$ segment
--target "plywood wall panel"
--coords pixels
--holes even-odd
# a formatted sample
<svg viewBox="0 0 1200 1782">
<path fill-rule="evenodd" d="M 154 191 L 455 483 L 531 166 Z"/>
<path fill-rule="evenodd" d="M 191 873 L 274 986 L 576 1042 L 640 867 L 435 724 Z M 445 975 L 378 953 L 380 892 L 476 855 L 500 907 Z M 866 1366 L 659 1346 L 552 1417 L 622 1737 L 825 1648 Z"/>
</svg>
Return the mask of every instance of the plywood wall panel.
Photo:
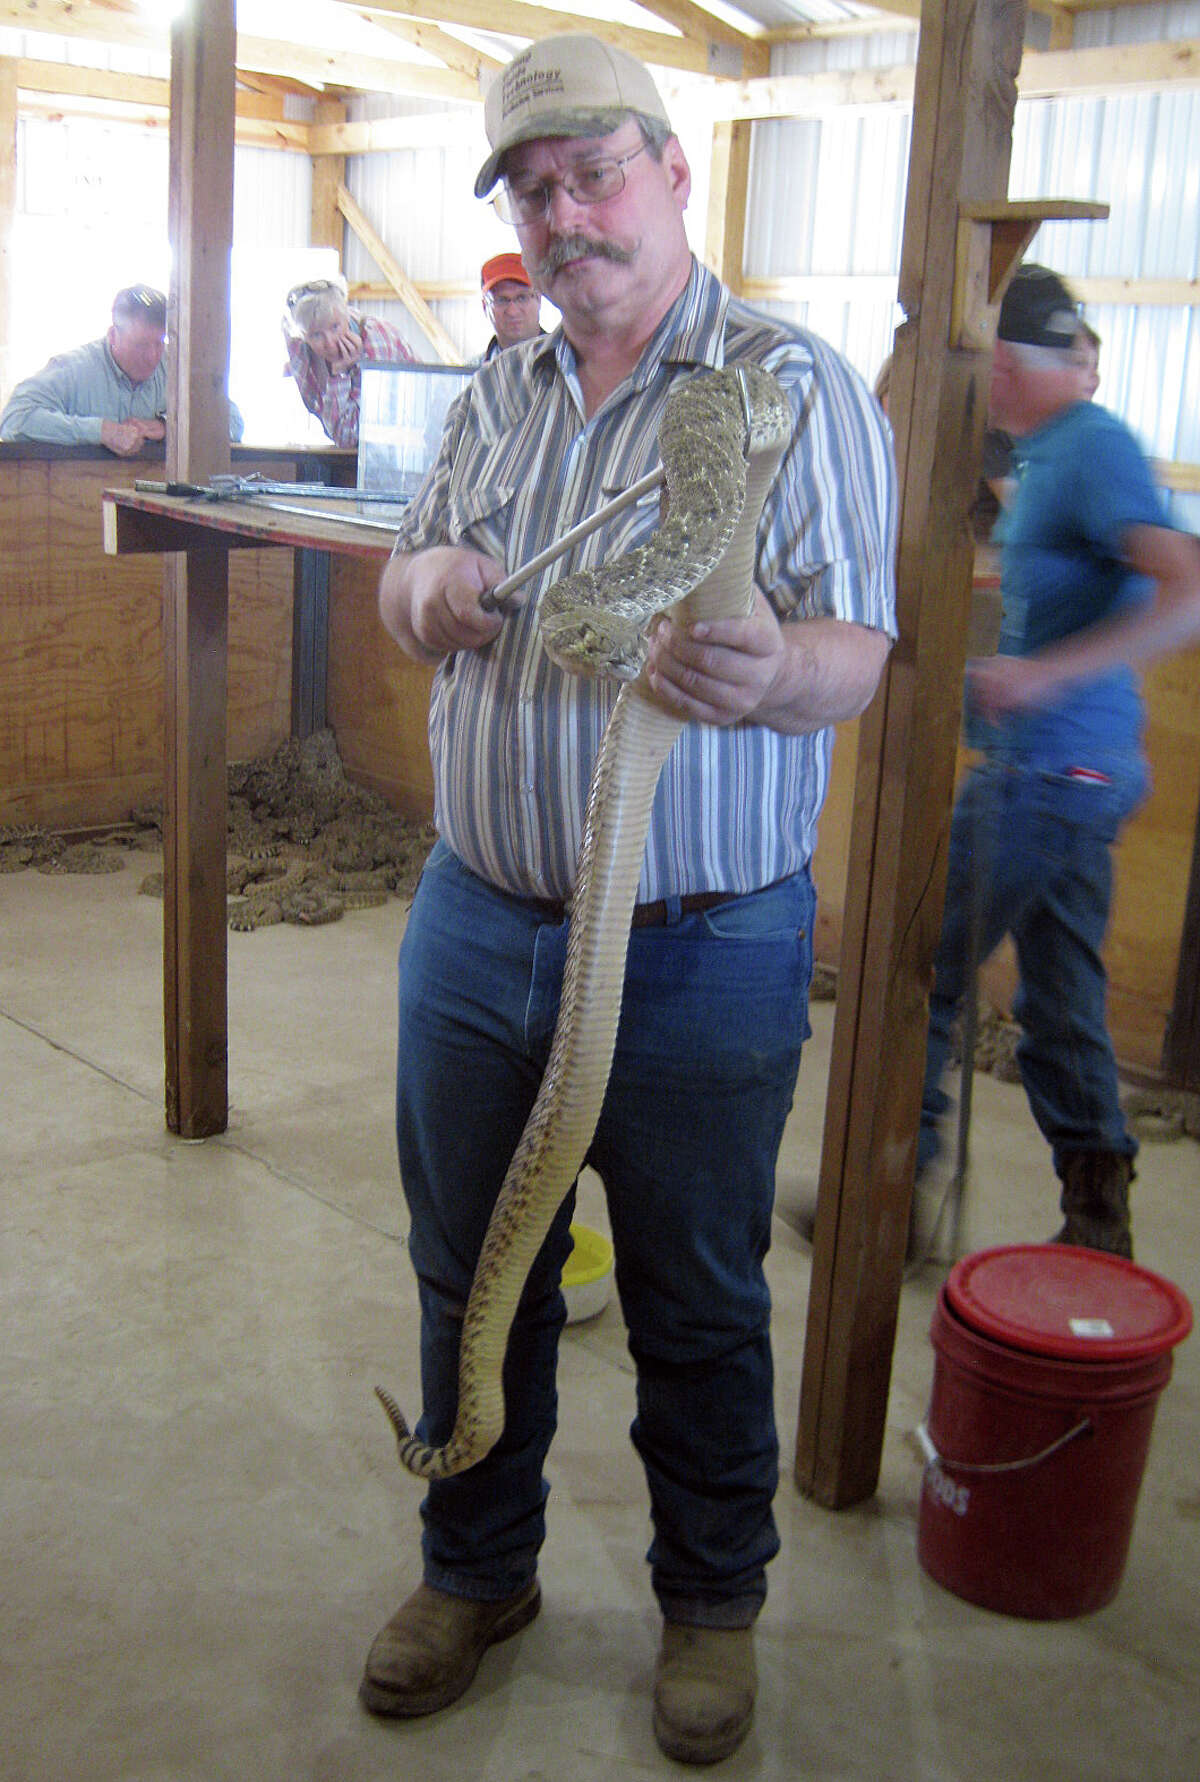
<svg viewBox="0 0 1200 1782">
<path fill-rule="evenodd" d="M 428 746 L 427 717 L 432 671 L 408 659 L 385 632 L 376 610 L 380 565 L 349 558 L 334 558 L 331 571 L 327 704 L 330 724 L 335 733 L 344 767 L 353 778 L 381 792 L 402 815 L 425 819 L 433 814 L 433 785 Z"/>
<path fill-rule="evenodd" d="M 105 557 L 102 546 L 101 493 L 157 468 L 114 460 L 5 458 L 0 461 L 0 525 L 5 543 L 0 568 L 0 821 L 79 826 L 122 820 L 132 805 L 160 796 L 163 753 L 162 558 Z M 233 757 L 262 753 L 289 734 L 293 554 L 280 550 L 237 552 L 232 564 L 229 687 L 229 753 Z"/>
</svg>

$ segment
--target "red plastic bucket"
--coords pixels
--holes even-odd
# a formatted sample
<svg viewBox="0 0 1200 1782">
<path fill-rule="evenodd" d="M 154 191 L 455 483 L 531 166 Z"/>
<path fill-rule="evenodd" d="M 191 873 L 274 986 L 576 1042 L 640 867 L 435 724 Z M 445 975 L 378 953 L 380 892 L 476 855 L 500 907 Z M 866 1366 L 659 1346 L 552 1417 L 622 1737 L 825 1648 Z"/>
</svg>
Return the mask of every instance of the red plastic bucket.
<svg viewBox="0 0 1200 1782">
<path fill-rule="evenodd" d="M 1094 1611 L 1113 1599 L 1124 1571 L 1158 1398 L 1171 1375 L 1173 1347 L 1188 1335 L 1192 1320 L 1189 1302 L 1172 1283 L 1121 1258 L 1070 1246 L 1028 1245 L 981 1251 L 956 1263 L 940 1293 L 931 1328 L 935 1359 L 930 1411 L 920 1434 L 927 1453 L 918 1524 L 918 1558 L 929 1575 L 963 1599 L 1006 1614 L 1037 1619 L 1063 1619 Z"/>
</svg>

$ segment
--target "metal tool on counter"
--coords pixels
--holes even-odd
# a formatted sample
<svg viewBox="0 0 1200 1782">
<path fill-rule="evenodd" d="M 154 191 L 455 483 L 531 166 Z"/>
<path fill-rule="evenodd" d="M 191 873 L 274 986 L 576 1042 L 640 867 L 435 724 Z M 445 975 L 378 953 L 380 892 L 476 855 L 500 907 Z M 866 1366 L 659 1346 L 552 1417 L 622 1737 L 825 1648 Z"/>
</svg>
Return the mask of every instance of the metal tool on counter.
<svg viewBox="0 0 1200 1782">
<path fill-rule="evenodd" d="M 331 485 L 317 482 L 278 482 L 256 476 L 242 477 L 218 473 L 205 485 L 171 481 L 135 480 L 134 491 L 208 500 L 238 500 L 256 496 L 285 496 L 384 504 L 397 507 L 406 505 L 408 498 L 399 492 Z"/>
</svg>

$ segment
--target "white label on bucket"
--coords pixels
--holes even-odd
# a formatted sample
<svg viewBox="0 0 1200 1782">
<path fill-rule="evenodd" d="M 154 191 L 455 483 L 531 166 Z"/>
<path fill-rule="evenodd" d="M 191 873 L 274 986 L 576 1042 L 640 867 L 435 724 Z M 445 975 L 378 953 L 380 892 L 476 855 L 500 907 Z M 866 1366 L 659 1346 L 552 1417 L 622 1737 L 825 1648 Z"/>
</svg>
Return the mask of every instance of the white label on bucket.
<svg viewBox="0 0 1200 1782">
<path fill-rule="evenodd" d="M 1074 1336 L 1082 1338 L 1112 1338 L 1115 1333 L 1109 1321 L 1104 1318 L 1073 1318 L 1069 1320 L 1070 1330 Z"/>
</svg>

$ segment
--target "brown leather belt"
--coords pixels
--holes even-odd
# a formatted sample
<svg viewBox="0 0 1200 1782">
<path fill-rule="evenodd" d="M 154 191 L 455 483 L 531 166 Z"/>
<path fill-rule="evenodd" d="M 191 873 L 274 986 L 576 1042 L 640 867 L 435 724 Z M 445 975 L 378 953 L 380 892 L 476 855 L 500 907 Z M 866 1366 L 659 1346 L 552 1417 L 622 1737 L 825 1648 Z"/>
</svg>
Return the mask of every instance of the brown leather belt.
<svg viewBox="0 0 1200 1782">
<path fill-rule="evenodd" d="M 630 927 L 637 928 L 667 926 L 671 906 L 677 902 L 680 917 L 695 914 L 732 900 L 737 894 L 724 891 L 709 891 L 686 894 L 676 900 L 660 900 L 634 905 Z M 561 921 L 567 916 L 567 906 L 561 901 L 523 897 L 522 901 L 536 909 L 547 921 Z"/>
</svg>

